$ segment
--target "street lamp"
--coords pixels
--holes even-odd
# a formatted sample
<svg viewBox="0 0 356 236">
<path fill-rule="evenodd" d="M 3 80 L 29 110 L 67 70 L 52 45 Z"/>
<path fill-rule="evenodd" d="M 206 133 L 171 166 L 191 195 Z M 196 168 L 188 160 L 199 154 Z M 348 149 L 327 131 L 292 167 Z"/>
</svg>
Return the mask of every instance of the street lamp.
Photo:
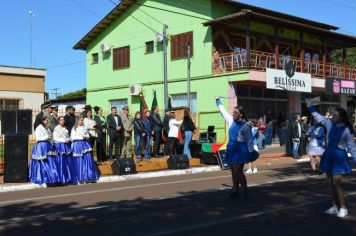
<svg viewBox="0 0 356 236">
<path fill-rule="evenodd" d="M 33 34 L 32 30 L 33 20 L 35 17 L 35 15 L 31 9 L 28 13 L 29 13 L 30 21 L 30 67 L 33 67 Z"/>
</svg>

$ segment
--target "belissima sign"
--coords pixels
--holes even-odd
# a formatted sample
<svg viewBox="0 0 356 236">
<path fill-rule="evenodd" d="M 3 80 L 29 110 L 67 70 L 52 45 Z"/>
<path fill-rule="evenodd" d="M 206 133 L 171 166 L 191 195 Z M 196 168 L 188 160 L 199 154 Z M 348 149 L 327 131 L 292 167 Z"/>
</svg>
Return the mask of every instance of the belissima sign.
<svg viewBox="0 0 356 236">
<path fill-rule="evenodd" d="M 312 90 L 311 85 L 311 74 L 296 72 L 293 71 L 273 69 L 268 68 L 266 69 L 267 83 L 267 88 L 270 89 L 284 90 L 296 92 L 304 92 L 311 93 Z"/>
<path fill-rule="evenodd" d="M 339 78 L 328 77 L 325 82 L 326 94 L 331 95 L 345 95 L 356 96 L 356 81 L 352 80 L 341 79 Z"/>
</svg>

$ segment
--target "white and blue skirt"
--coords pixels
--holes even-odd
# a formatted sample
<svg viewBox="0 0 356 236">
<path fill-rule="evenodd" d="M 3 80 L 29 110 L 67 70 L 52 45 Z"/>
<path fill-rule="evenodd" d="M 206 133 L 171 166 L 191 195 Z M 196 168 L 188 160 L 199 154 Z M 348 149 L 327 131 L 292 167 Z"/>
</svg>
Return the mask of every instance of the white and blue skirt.
<svg viewBox="0 0 356 236">
<path fill-rule="evenodd" d="M 54 146 L 50 142 L 46 141 L 38 141 L 32 149 L 30 157 L 31 157 L 29 168 L 29 178 L 30 182 L 37 184 L 44 184 L 42 183 L 51 184 L 60 183 L 60 180 L 57 163 L 58 163 L 56 154 Z"/>
<path fill-rule="evenodd" d="M 97 166 L 93 158 L 92 149 L 88 141 L 82 140 L 76 140 L 71 144 L 71 148 L 74 167 L 74 171 L 75 175 L 77 181 L 82 183 L 85 182 L 93 182 L 98 180 L 99 179 L 99 175 L 98 171 Z"/>
<path fill-rule="evenodd" d="M 72 184 L 76 184 L 77 182 L 75 175 L 73 158 L 70 156 L 71 150 L 70 144 L 59 142 L 57 142 L 53 145 L 55 146 L 55 150 L 57 154 L 57 164 L 59 172 L 60 180 L 61 184 L 68 184 L 66 183 Z"/>
<path fill-rule="evenodd" d="M 257 151 L 253 149 L 253 152 L 249 152 L 248 147 L 246 142 L 240 142 L 230 141 L 227 146 L 226 153 L 226 159 L 228 164 L 231 165 L 243 164 L 255 161 L 258 157 L 259 155 Z"/>
</svg>

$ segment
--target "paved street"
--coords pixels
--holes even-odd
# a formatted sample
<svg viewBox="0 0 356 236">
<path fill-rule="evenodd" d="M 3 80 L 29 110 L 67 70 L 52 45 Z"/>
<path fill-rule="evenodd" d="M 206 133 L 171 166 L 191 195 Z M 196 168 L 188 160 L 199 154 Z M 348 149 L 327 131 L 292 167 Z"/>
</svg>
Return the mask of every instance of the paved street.
<svg viewBox="0 0 356 236">
<path fill-rule="evenodd" d="M 191 175 L 177 176 L 120 182 L 49 188 L 36 190 L 2 193 L 0 197 L 1 216 L 0 227 L 1 236 L 20 235 L 95 235 L 216 235 L 220 234 L 231 235 L 356 235 L 356 191 L 355 176 L 351 176 L 346 179 L 347 199 L 350 215 L 343 220 L 323 214 L 323 210 L 330 206 L 328 190 L 324 176 L 309 176 L 309 166 L 305 163 L 287 164 L 262 168 L 258 174 L 248 175 L 248 180 L 250 187 L 250 200 L 233 199 L 228 196 L 231 183 L 229 171 L 222 171 Z"/>
</svg>

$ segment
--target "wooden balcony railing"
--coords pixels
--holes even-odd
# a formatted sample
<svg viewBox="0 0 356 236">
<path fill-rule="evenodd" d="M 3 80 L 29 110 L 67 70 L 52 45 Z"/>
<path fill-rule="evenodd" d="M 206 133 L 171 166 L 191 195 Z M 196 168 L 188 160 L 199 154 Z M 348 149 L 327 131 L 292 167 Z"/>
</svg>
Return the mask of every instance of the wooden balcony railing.
<svg viewBox="0 0 356 236">
<path fill-rule="evenodd" d="M 329 63 L 327 62 L 324 68 L 323 61 L 309 60 L 304 60 L 304 64 L 303 73 L 310 73 L 314 77 L 336 77 L 340 78 L 356 80 L 356 67 L 345 65 Z M 302 62 L 301 58 L 279 55 L 277 60 L 275 60 L 275 54 L 266 52 L 251 50 L 250 55 L 250 68 L 254 70 L 266 70 L 266 68 L 271 68 L 284 69 L 288 61 L 292 61 L 294 63 L 297 72 L 301 72 Z M 247 53 L 243 51 L 241 52 L 234 52 L 222 54 L 213 56 L 213 73 L 215 74 L 224 73 L 242 70 L 247 70 Z M 278 65 L 276 67 L 276 61 L 278 61 Z"/>
</svg>

